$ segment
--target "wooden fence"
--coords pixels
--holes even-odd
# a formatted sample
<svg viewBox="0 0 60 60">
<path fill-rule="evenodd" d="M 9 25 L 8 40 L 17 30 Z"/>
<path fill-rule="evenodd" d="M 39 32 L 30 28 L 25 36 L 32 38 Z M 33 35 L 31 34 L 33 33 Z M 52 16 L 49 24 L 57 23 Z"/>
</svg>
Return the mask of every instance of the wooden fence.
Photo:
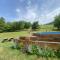
<svg viewBox="0 0 60 60">
<path fill-rule="evenodd" d="M 24 45 L 28 44 L 26 45 L 34 44 L 44 48 L 47 47 L 51 48 L 56 49 L 60 48 L 60 42 L 59 41 L 49 40 L 51 41 L 47 40 L 49 41 L 44 40 L 46 41 L 42 40 L 37 40 L 37 37 L 24 37 L 20 39 L 20 43 L 21 41 Z M 30 38 L 31 38 L 31 39 L 30 40 Z M 34 39 L 35 39 L 35 40 L 34 41 Z"/>
</svg>

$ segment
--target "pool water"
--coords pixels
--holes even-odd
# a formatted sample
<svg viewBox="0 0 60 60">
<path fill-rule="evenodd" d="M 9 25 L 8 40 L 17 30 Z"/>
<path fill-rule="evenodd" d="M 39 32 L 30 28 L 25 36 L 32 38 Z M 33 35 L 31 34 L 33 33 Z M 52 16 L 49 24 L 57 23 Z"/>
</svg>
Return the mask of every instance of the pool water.
<svg viewBox="0 0 60 60">
<path fill-rule="evenodd" d="M 60 34 L 60 32 L 38 32 L 35 34 L 45 34 L 43 35 L 48 34 Z"/>
</svg>

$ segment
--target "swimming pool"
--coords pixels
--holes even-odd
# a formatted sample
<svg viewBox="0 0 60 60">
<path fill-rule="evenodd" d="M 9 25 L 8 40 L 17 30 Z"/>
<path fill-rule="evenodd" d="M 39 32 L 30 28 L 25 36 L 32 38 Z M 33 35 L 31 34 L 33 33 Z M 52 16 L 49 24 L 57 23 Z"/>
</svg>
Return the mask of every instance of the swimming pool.
<svg viewBox="0 0 60 60">
<path fill-rule="evenodd" d="M 34 35 L 32 36 L 36 36 L 39 40 L 40 41 L 49 41 L 56 42 L 60 42 L 60 32 L 37 32 L 32 34 Z"/>
<path fill-rule="evenodd" d="M 42 34 L 44 35 L 49 34 L 47 35 L 52 34 L 60 34 L 60 32 L 38 32 L 34 34 Z"/>
<path fill-rule="evenodd" d="M 37 32 L 32 34 L 34 35 L 32 36 L 49 36 L 47 35 L 54 36 L 60 36 L 60 32 Z"/>
</svg>

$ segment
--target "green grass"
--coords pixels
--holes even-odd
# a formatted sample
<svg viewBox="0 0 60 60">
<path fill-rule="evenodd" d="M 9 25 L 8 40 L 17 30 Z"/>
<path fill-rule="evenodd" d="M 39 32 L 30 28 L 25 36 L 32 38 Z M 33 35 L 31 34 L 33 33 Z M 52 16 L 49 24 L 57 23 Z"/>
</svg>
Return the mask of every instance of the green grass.
<svg viewBox="0 0 60 60">
<path fill-rule="evenodd" d="M 6 42 L 4 43 L 0 43 L 0 60 L 36 60 L 37 56 L 35 54 L 34 56 L 32 55 L 29 56 L 29 55 L 24 54 L 18 50 L 9 48 L 14 45 L 13 44 L 12 42 Z"/>
<path fill-rule="evenodd" d="M 44 32 L 47 31 L 53 31 L 54 26 L 52 25 L 41 25 L 40 27 L 40 31 Z"/>
<path fill-rule="evenodd" d="M 1 45 L 0 50 L 0 60 L 44 60 L 46 59 L 41 57 L 39 58 L 35 55 L 28 55 L 24 54 L 18 50 L 9 48 L 14 45 L 13 44 L 12 42 L 7 42 L 5 43 L 0 43 L 0 47 Z M 54 60 L 59 60 L 55 58 L 54 58 Z M 50 58 L 49 57 L 49 59 L 50 59 Z M 53 59 L 53 58 L 52 57 L 52 59 Z"/>
<path fill-rule="evenodd" d="M 3 43 L 0 43 L 0 60 L 45 60 L 47 59 L 43 57 L 42 59 L 42 57 L 38 57 L 35 55 L 29 55 L 25 54 L 18 50 L 10 48 L 12 45 L 13 47 L 13 43 L 11 42 L 7 42 Z M 49 60 L 54 60 L 52 59 L 57 60 L 58 60 L 58 58 L 49 58 Z"/>
<path fill-rule="evenodd" d="M 0 38 L 4 39 L 2 38 L 8 38 L 13 37 L 14 38 L 22 36 L 27 36 L 28 34 L 28 32 L 26 31 L 22 31 L 18 32 L 10 32 L 0 33 Z"/>
</svg>

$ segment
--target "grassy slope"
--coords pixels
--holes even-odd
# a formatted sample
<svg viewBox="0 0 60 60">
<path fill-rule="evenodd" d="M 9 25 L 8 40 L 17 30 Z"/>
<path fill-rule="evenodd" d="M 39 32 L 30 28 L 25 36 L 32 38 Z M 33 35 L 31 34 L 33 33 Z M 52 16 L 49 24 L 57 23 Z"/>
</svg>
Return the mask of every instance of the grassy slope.
<svg viewBox="0 0 60 60">
<path fill-rule="evenodd" d="M 12 32 L 0 33 L 0 38 L 7 38 L 14 37 L 15 38 L 21 36 L 27 36 L 28 34 L 28 32 L 26 31 L 23 31 L 19 32 Z"/>
<path fill-rule="evenodd" d="M 40 31 L 43 31 L 41 32 L 46 31 L 53 31 L 54 26 L 52 25 L 41 25 Z"/>
</svg>

